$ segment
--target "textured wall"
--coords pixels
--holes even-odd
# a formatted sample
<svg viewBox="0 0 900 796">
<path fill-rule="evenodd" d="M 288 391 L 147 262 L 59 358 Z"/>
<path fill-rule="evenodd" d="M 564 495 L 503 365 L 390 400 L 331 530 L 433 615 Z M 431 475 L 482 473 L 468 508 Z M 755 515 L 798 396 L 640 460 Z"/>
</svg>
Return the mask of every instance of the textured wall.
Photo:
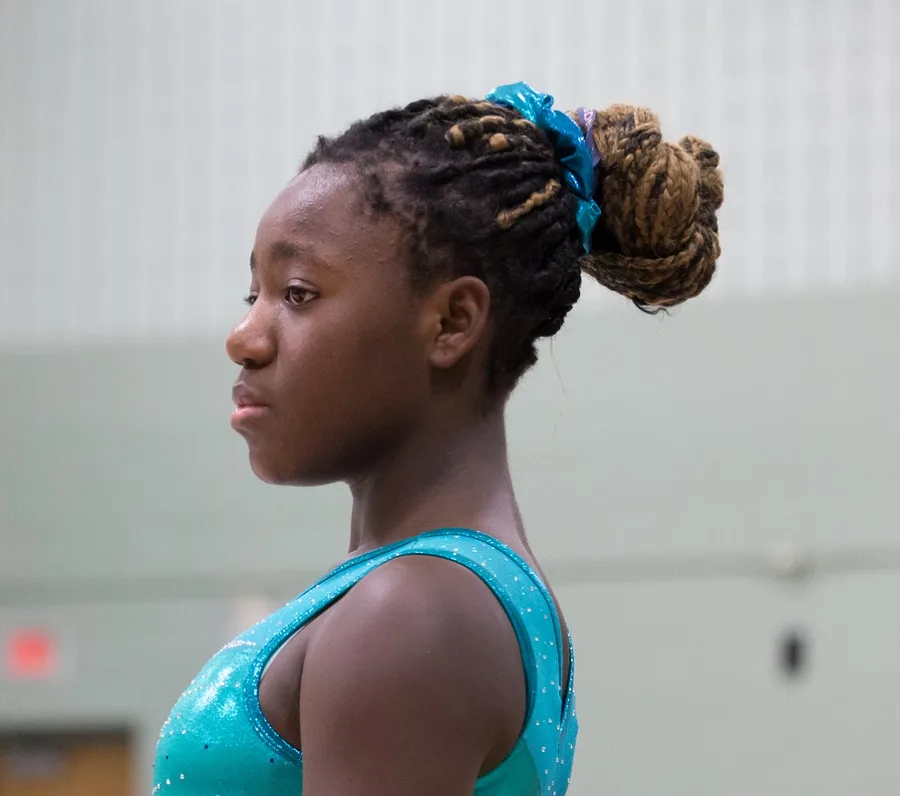
<svg viewBox="0 0 900 796">
<path fill-rule="evenodd" d="M 0 345 L 14 347 L 111 338 L 220 333 L 239 313 L 255 221 L 319 132 L 337 130 L 353 119 L 391 104 L 442 91 L 482 94 L 500 82 L 524 79 L 552 92 L 565 107 L 629 100 L 658 109 L 670 138 L 692 131 L 710 139 L 722 153 L 727 179 L 722 269 L 711 295 L 791 293 L 877 285 L 900 277 L 900 243 L 891 222 L 900 212 L 900 155 L 891 145 L 900 131 L 900 6 L 893 0 L 632 0 L 626 4 L 559 0 L 552 7 L 534 0 L 461 1 L 451 4 L 405 0 L 325 2 L 205 0 L 0 0 Z"/>
</svg>

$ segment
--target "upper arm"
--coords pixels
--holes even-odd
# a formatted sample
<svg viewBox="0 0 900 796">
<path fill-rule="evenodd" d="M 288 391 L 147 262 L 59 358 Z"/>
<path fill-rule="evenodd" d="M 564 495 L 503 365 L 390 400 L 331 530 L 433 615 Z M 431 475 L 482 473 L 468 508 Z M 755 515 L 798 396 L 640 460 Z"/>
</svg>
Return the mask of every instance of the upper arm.
<svg viewBox="0 0 900 796">
<path fill-rule="evenodd" d="M 331 610 L 306 655 L 301 681 L 300 704 L 304 791 L 309 796 L 369 796 L 373 794 L 451 796 L 470 795 L 484 763 L 501 745 L 513 746 L 524 718 L 524 676 L 516 637 L 501 606 L 478 578 L 458 565 L 437 559 L 410 555 L 385 564 L 362 580 Z"/>
</svg>

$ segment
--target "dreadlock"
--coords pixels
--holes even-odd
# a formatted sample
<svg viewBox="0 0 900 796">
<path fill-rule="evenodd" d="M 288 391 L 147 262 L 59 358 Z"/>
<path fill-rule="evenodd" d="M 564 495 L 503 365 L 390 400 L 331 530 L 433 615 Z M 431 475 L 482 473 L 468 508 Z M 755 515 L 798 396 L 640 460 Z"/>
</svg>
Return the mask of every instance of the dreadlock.
<svg viewBox="0 0 900 796">
<path fill-rule="evenodd" d="M 591 252 L 585 255 L 576 219 L 577 199 L 568 187 L 548 135 L 512 108 L 458 96 L 441 96 L 383 112 L 356 123 L 338 137 L 321 137 L 301 168 L 321 163 L 351 164 L 357 169 L 368 208 L 377 213 L 391 213 L 401 224 L 409 241 L 413 282 L 425 287 L 436 279 L 472 275 L 482 279 L 490 289 L 495 340 L 489 363 L 488 388 L 497 394 L 509 390 L 537 358 L 536 339 L 554 335 L 579 297 L 582 270 L 645 309 L 669 307 L 698 294 L 710 281 L 720 252 L 715 215 L 724 195 L 717 153 L 697 138 L 684 138 L 677 146 L 662 142 L 657 118 L 648 111 L 619 105 L 596 114 L 588 131 L 602 157 L 595 198 L 604 210 L 593 236 Z"/>
</svg>

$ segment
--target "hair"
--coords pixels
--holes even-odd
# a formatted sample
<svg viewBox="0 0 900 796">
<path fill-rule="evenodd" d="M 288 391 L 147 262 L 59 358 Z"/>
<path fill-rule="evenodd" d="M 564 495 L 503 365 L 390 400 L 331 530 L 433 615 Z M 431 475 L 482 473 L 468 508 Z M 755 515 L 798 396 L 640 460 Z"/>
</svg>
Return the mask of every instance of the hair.
<svg viewBox="0 0 900 796">
<path fill-rule="evenodd" d="M 718 154 L 705 141 L 689 136 L 674 144 L 663 141 L 657 116 L 645 109 L 618 104 L 595 114 L 588 135 L 602 158 L 595 172 L 595 199 L 603 210 L 587 254 L 576 218 L 578 200 L 566 182 L 549 136 L 512 108 L 458 96 L 440 96 L 376 114 L 354 124 L 338 137 L 321 137 L 301 168 L 321 163 L 352 164 L 358 171 L 366 203 L 372 212 L 392 214 L 402 225 L 409 245 L 414 284 L 431 285 L 436 279 L 472 275 L 482 279 L 491 291 L 494 340 L 488 366 L 488 391 L 507 393 L 537 360 L 536 339 L 554 335 L 579 297 L 582 271 L 649 312 L 677 305 L 699 294 L 712 278 L 720 251 L 716 213 L 724 198 Z"/>
</svg>

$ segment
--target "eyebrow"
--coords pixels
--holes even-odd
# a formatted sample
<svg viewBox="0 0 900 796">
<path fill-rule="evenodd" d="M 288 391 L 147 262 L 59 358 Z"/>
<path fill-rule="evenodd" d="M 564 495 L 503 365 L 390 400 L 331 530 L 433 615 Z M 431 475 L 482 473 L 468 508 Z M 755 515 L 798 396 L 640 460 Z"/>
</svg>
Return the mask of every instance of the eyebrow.
<svg viewBox="0 0 900 796">
<path fill-rule="evenodd" d="M 279 260 L 302 259 L 316 265 L 321 264 L 321 260 L 317 256 L 314 248 L 310 246 L 295 243 L 289 241 L 281 240 L 273 244 L 270 251 L 272 259 Z M 255 271 L 257 266 L 257 261 L 255 252 L 251 252 L 250 259 L 250 268 L 251 272 Z"/>
</svg>

